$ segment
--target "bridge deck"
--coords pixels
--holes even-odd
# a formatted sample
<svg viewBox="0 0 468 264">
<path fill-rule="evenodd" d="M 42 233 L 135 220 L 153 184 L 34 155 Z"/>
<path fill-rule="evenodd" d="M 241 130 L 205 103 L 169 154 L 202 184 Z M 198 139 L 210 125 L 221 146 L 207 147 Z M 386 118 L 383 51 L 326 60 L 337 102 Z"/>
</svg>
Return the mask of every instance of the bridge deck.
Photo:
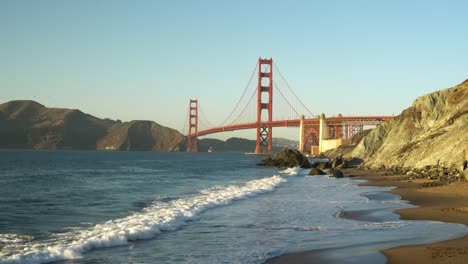
<svg viewBox="0 0 468 264">
<path fill-rule="evenodd" d="M 238 124 L 212 128 L 204 130 L 199 131 L 195 136 L 202 136 L 215 133 L 247 129 L 253 129 L 259 127 L 300 127 L 300 119 L 294 119 L 292 120 L 280 120 L 268 122 L 263 122 L 259 123 L 255 122 L 250 123 Z M 329 126 L 348 125 L 377 125 L 386 120 L 394 118 L 390 116 L 350 116 L 346 117 L 342 116 L 336 117 L 329 117 L 325 118 L 325 119 Z M 308 119 L 304 119 L 304 125 L 318 125 L 320 122 L 320 117 Z"/>
</svg>

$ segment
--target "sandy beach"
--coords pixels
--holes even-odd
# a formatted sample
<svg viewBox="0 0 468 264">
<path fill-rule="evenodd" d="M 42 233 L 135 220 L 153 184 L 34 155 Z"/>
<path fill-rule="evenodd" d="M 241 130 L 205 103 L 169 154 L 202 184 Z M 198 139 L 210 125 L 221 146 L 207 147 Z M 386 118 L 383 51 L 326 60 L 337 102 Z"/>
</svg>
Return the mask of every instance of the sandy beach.
<svg viewBox="0 0 468 264">
<path fill-rule="evenodd" d="M 360 185 L 375 186 L 393 186 L 398 187 L 390 192 L 400 196 L 405 200 L 418 207 L 414 208 L 404 209 L 396 211 L 402 219 L 409 220 L 431 220 L 452 223 L 458 223 L 468 225 L 468 182 L 465 181 L 453 183 L 449 185 L 425 188 L 420 188 L 421 183 L 431 180 L 409 180 L 407 175 L 386 175 L 382 172 L 378 172 L 353 169 L 344 169 L 343 172 L 351 177 L 358 179 L 365 179 L 369 181 Z M 402 246 L 385 250 L 382 252 L 387 258 L 389 263 L 468 263 L 468 235 L 460 238 L 429 244 L 414 245 Z M 267 261 L 267 263 L 321 263 L 320 256 L 322 252 L 315 250 L 303 252 L 283 255 Z M 352 213 L 345 216 L 350 218 L 359 217 L 363 217 Z"/>
</svg>

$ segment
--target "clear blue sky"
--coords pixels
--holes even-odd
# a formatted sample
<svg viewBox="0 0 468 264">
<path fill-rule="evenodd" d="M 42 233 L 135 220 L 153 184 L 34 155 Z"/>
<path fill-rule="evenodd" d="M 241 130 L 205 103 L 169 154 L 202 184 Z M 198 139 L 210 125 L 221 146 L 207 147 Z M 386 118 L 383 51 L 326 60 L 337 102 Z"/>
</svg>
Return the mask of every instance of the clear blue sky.
<svg viewBox="0 0 468 264">
<path fill-rule="evenodd" d="M 68 1 L 0 0 L 0 102 L 19 99 L 31 99 L 51 107 L 77 108 L 96 116 L 122 120 L 147 119 L 178 129 L 182 129 L 189 98 L 199 98 L 207 117 L 214 123 L 221 122 L 230 113 L 241 94 L 259 57 L 273 57 L 286 79 L 312 112 L 330 114 L 398 114 L 418 96 L 455 85 L 468 78 L 468 1 L 215 1 Z"/>
</svg>

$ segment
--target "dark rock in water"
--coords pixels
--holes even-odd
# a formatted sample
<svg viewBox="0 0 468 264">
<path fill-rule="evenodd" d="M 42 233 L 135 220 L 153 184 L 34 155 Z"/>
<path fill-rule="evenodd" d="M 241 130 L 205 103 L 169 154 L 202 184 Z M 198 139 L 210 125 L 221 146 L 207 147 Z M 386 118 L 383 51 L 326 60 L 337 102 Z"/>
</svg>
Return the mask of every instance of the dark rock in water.
<svg viewBox="0 0 468 264">
<path fill-rule="evenodd" d="M 331 164 L 328 162 L 322 162 L 314 164 L 315 168 L 322 170 L 326 169 L 330 169 L 331 168 Z"/>
<path fill-rule="evenodd" d="M 334 169 L 330 171 L 331 177 L 340 178 L 344 178 L 344 174 L 342 173 L 343 172 L 337 169 Z"/>
<path fill-rule="evenodd" d="M 311 166 L 306 157 L 298 150 L 284 149 L 275 155 L 273 160 L 270 156 L 257 165 L 264 166 L 274 166 L 282 168 L 298 167 L 305 168 L 310 168 Z"/>
<path fill-rule="evenodd" d="M 277 166 L 277 162 L 273 159 L 270 157 L 266 157 L 268 158 L 265 158 L 259 163 L 256 165 L 263 166 Z"/>
<path fill-rule="evenodd" d="M 326 173 L 322 171 L 323 170 L 317 168 L 313 168 L 308 174 L 309 175 L 325 175 Z"/>
<path fill-rule="evenodd" d="M 310 168 L 311 166 L 308 160 L 307 159 L 300 151 L 296 150 L 288 149 L 284 149 L 275 155 L 275 160 L 280 163 L 280 167 L 293 167 Z"/>
<path fill-rule="evenodd" d="M 356 167 L 362 163 L 363 163 L 363 160 L 362 159 L 353 157 L 353 158 L 350 159 L 345 161 L 347 167 Z"/>
<path fill-rule="evenodd" d="M 342 158 L 344 157 L 339 156 L 335 159 L 334 159 L 331 165 L 331 166 L 333 169 L 338 168 L 346 167 L 346 161 Z"/>
</svg>

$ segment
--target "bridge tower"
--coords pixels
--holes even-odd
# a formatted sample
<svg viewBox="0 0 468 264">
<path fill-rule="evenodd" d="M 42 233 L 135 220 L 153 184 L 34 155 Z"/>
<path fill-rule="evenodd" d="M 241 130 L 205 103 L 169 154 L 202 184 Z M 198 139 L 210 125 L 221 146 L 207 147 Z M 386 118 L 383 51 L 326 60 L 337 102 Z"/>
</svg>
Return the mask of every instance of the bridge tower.
<svg viewBox="0 0 468 264">
<path fill-rule="evenodd" d="M 267 146 L 267 151 L 270 152 L 272 151 L 272 126 L 262 126 L 262 121 L 272 122 L 273 100 L 273 58 L 265 59 L 259 58 L 258 67 L 258 75 L 257 98 L 257 131 L 256 148 L 255 153 L 262 153 L 266 151 L 262 148 Z M 262 110 L 266 110 L 268 116 L 268 120 L 262 120 Z M 262 97 L 263 94 L 267 95 L 268 99 L 265 103 L 261 100 L 266 98 L 266 96 Z"/>
<path fill-rule="evenodd" d="M 197 142 L 198 128 L 198 100 L 194 100 L 190 99 L 189 110 L 189 132 L 187 138 L 188 139 L 187 146 L 187 152 L 197 152 L 198 150 L 197 146 L 198 146 Z"/>
</svg>

